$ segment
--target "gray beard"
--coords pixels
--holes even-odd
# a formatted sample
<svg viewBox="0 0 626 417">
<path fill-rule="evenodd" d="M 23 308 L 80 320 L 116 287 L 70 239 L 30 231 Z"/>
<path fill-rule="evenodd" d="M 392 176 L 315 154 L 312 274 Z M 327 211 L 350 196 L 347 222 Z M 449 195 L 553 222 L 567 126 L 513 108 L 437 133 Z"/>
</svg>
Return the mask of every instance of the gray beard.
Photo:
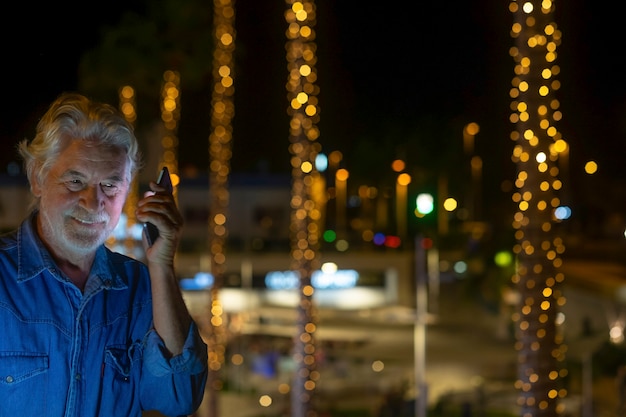
<svg viewBox="0 0 626 417">
<path fill-rule="evenodd" d="M 101 245 L 105 242 L 110 232 L 105 234 L 87 233 L 78 227 L 67 226 L 69 220 L 66 214 L 63 218 L 65 220 L 60 224 L 53 224 L 52 220 L 44 212 L 40 212 L 42 229 L 45 239 L 48 244 L 53 246 L 52 250 L 64 252 L 66 255 L 81 256 L 91 254 Z M 82 214 L 72 213 L 72 216 L 84 220 L 92 219 L 96 216 L 89 216 Z"/>
</svg>

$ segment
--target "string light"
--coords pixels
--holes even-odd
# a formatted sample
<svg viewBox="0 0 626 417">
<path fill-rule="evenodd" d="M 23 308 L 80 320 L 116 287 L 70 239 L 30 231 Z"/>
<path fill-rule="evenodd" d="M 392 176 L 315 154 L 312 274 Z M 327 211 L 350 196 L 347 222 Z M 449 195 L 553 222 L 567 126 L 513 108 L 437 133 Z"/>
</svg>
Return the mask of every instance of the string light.
<svg viewBox="0 0 626 417">
<path fill-rule="evenodd" d="M 164 129 L 164 133 L 161 140 L 162 150 L 161 161 L 160 165 L 168 168 L 172 180 L 174 197 L 177 199 L 177 186 L 179 182 L 178 169 L 178 160 L 177 156 L 178 152 L 178 125 L 180 117 L 180 74 L 176 71 L 168 70 L 163 73 L 163 81 L 161 89 L 161 117 Z"/>
<path fill-rule="evenodd" d="M 124 210 L 126 217 L 126 236 L 124 244 L 126 253 L 133 257 L 136 247 L 136 242 L 131 231 L 137 222 L 135 212 L 137 207 L 139 190 L 137 175 L 131 182 L 128 196 L 125 203 Z M 124 86 L 118 91 L 119 99 L 119 108 L 127 122 L 134 126 L 137 118 L 136 103 L 136 97 L 134 88 L 130 86 Z"/>
<path fill-rule="evenodd" d="M 223 384 L 219 376 L 224 360 L 226 345 L 225 319 L 219 292 L 223 285 L 223 278 L 226 262 L 225 246 L 228 233 L 227 224 L 228 217 L 227 210 L 229 199 L 228 180 L 230 172 L 230 162 L 232 151 L 232 120 L 234 116 L 234 64 L 233 53 L 235 49 L 235 0 L 214 0 L 214 38 L 215 46 L 213 56 L 213 86 L 211 106 L 211 133 L 209 137 L 209 211 L 209 244 L 211 260 L 211 271 L 214 277 L 214 284 L 211 289 L 211 298 L 210 321 L 212 330 L 207 343 L 209 356 L 208 361 L 211 376 L 207 384 L 210 395 L 214 397 L 209 403 L 212 408 L 210 415 L 219 415 L 217 408 L 217 391 L 221 390 Z"/>
<path fill-rule="evenodd" d="M 318 93 L 316 63 L 316 48 L 314 27 L 316 22 L 315 4 L 313 0 L 286 0 L 287 6 L 285 17 L 287 23 L 286 42 L 288 78 L 286 84 L 290 127 L 289 134 L 292 171 L 291 224 L 292 248 L 292 268 L 300 274 L 300 302 L 298 308 L 297 336 L 295 340 L 293 358 L 296 365 L 292 390 L 292 417 L 309 417 L 313 414 L 311 402 L 317 383 L 315 360 L 316 352 L 314 333 L 316 329 L 316 320 L 313 299 L 314 288 L 311 284 L 311 276 L 313 271 L 319 268 L 318 252 L 320 235 L 321 199 L 316 191 L 324 188 L 318 186 L 322 178 L 315 168 L 315 160 L 321 149 L 320 145 L 317 141 L 320 135 L 317 125 L 319 121 Z"/>
<path fill-rule="evenodd" d="M 509 53 L 516 63 L 510 91 L 512 113 L 509 119 L 515 126 L 510 138 L 515 142 L 512 158 L 519 170 L 515 182 L 518 191 L 513 194 L 513 200 L 518 208 L 513 221 L 517 243 L 514 248 L 519 263 L 512 281 L 520 291 L 520 308 L 513 318 L 517 325 L 517 337 L 516 348 L 519 352 L 518 379 L 515 384 L 519 391 L 518 403 L 523 417 L 564 414 L 563 399 L 568 392 L 561 387 L 560 378 L 565 373 L 560 370 L 565 350 L 563 343 L 558 309 L 566 302 L 559 286 L 565 278 L 559 270 L 564 246 L 562 240 L 556 236 L 554 211 L 560 204 L 557 192 L 561 187 L 557 162 L 560 155 L 568 146 L 554 125 L 561 119 L 558 100 L 553 97 L 561 85 L 555 76 L 561 72 L 556 62 L 561 35 L 553 20 L 554 4 L 550 0 L 514 1 L 508 6 L 515 19 L 510 33 L 515 42 Z"/>
</svg>

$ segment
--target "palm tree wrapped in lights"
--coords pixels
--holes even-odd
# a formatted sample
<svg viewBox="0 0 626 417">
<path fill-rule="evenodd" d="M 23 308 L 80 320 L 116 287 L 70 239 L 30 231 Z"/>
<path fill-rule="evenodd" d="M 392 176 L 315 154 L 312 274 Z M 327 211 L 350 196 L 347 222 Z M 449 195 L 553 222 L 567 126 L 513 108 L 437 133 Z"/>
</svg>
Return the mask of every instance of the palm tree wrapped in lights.
<svg viewBox="0 0 626 417">
<path fill-rule="evenodd" d="M 553 94 L 561 86 L 556 77 L 560 71 L 556 62 L 556 51 L 561 36 L 553 20 L 554 4 L 549 0 L 513 1 L 508 6 L 514 17 L 511 34 L 516 41 L 510 52 L 516 63 L 511 91 L 511 121 L 516 125 L 510 136 L 515 143 L 512 157 L 517 166 L 516 191 L 512 197 L 518 208 L 513 221 L 517 243 L 514 250 L 518 258 L 518 267 L 512 279 L 520 294 L 520 306 L 514 317 L 517 326 L 518 374 L 516 385 L 520 393 L 518 400 L 522 416 L 554 416 L 564 414 L 563 400 L 567 393 L 560 382 L 565 371 L 560 367 L 565 351 L 559 326 L 559 308 L 566 302 L 559 287 L 565 277 L 559 271 L 564 245 L 555 230 L 554 210 L 560 205 L 557 193 L 561 186 L 557 162 L 559 155 L 555 143 L 563 140 L 555 126 L 560 119 L 559 103 Z"/>
<path fill-rule="evenodd" d="M 221 371 L 223 366 L 226 341 L 225 321 L 220 295 L 226 263 L 225 249 L 227 236 L 227 209 L 229 201 L 228 181 L 230 173 L 230 162 L 232 150 L 232 120 L 234 116 L 234 63 L 233 54 L 235 47 L 235 0 L 214 0 L 214 36 L 215 48 L 213 54 L 213 88 L 211 106 L 211 132 L 209 139 L 210 170 L 209 175 L 209 205 L 210 209 L 209 230 L 209 246 L 211 254 L 211 271 L 214 277 L 214 284 L 211 289 L 210 325 L 212 330 L 208 341 L 209 367 L 210 371 L 207 383 L 208 397 L 207 401 L 209 416 L 214 417 L 219 416 L 218 392 L 222 389 Z"/>
<path fill-rule="evenodd" d="M 287 39 L 286 48 L 287 52 L 288 78 L 286 85 L 289 104 L 290 128 L 289 132 L 292 172 L 291 222 L 292 250 L 292 269 L 298 272 L 300 277 L 300 301 L 298 306 L 297 325 L 293 357 L 296 367 L 292 389 L 292 417 L 306 417 L 312 409 L 313 394 L 319 374 L 315 366 L 316 345 L 314 337 L 316 322 L 311 281 L 312 272 L 319 268 L 318 250 L 320 233 L 318 220 L 322 217 L 322 211 L 318 204 L 313 191 L 319 175 L 315 167 L 315 158 L 320 151 L 318 127 L 319 113 L 317 96 L 319 88 L 316 84 L 316 50 L 314 26 L 316 21 L 315 6 L 313 0 L 286 0 L 288 8 L 284 14 L 288 25 L 286 33 Z"/>
</svg>

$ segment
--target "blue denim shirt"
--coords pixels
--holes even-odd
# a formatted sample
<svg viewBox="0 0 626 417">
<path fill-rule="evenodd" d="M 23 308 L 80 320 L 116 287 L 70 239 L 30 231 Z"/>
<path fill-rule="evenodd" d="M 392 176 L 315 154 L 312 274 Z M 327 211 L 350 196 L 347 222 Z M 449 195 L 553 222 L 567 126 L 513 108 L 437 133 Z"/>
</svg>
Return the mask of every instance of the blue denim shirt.
<svg viewBox="0 0 626 417">
<path fill-rule="evenodd" d="M 172 357 L 168 355 L 162 340 L 152 328 L 152 304 L 149 275 L 146 266 L 140 262 L 100 247 L 83 293 L 60 272 L 34 230 L 34 214 L 13 233 L 0 237 L 0 416 L 95 417 L 140 416 L 142 410 L 158 410 L 169 417 L 192 414 L 202 401 L 207 371 L 207 351 L 196 326 L 192 325 L 182 354 Z"/>
</svg>

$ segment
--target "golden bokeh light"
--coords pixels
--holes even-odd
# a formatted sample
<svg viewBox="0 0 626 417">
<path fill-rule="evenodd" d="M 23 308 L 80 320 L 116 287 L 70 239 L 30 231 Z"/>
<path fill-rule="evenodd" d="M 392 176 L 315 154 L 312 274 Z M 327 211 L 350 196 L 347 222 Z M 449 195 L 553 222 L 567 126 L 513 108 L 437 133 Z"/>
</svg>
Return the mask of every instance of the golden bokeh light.
<svg viewBox="0 0 626 417">
<path fill-rule="evenodd" d="M 586 173 L 591 175 L 596 173 L 598 169 L 598 166 L 596 162 L 594 161 L 589 161 L 585 163 L 584 169 Z"/>
</svg>

